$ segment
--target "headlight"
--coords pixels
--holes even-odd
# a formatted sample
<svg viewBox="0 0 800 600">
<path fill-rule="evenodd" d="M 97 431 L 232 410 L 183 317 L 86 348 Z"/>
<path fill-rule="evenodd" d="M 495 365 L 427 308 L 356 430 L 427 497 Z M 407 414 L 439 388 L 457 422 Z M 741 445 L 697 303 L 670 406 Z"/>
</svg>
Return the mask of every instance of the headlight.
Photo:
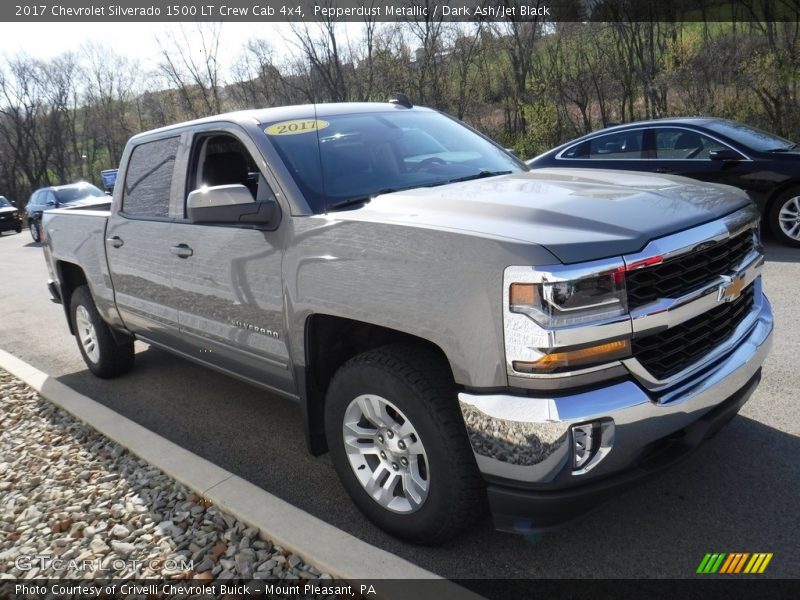
<svg viewBox="0 0 800 600">
<path fill-rule="evenodd" d="M 558 378 L 577 371 L 602 370 L 608 364 L 610 374 L 615 363 L 631 355 L 631 325 L 626 296 L 626 266 L 622 258 L 609 258 L 576 265 L 555 265 L 540 267 L 508 266 L 504 272 L 504 332 L 507 373 L 516 377 L 543 378 Z"/>
<path fill-rule="evenodd" d="M 610 271 L 570 280 L 560 281 L 543 281 L 539 283 L 516 282 L 511 284 L 509 292 L 509 307 L 511 311 L 528 315 L 545 328 L 554 328 L 575 325 L 621 315 L 627 312 L 624 268 L 618 268 Z"/>
</svg>

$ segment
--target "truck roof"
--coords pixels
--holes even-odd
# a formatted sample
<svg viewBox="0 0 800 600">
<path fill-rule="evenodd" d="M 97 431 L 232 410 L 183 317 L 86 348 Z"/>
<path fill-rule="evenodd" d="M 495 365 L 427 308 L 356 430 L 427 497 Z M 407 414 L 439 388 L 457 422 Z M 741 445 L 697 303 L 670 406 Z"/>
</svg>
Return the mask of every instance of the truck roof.
<svg viewBox="0 0 800 600">
<path fill-rule="evenodd" d="M 344 103 L 331 103 L 311 104 L 255 109 L 230 112 L 178 123 L 160 128 L 139 133 L 131 138 L 132 143 L 142 138 L 171 131 L 208 123 L 229 122 L 244 125 L 250 125 L 274 121 L 295 119 L 314 118 L 357 113 L 366 113 L 383 112 L 391 110 L 436 112 L 431 109 L 423 107 L 406 107 L 399 104 L 388 102 L 348 102 Z"/>
</svg>

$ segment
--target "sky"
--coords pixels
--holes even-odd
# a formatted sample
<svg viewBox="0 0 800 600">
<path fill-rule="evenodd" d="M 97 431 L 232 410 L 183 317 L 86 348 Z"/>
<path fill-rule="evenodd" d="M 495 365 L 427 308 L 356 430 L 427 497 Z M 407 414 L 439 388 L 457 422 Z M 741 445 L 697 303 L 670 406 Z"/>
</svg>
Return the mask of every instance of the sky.
<svg viewBox="0 0 800 600">
<path fill-rule="evenodd" d="M 0 56 L 12 56 L 21 50 L 36 58 L 51 58 L 69 50 L 76 50 L 85 40 L 109 46 L 119 55 L 140 59 L 144 70 L 149 71 L 157 68 L 159 49 L 156 36 L 163 37 L 171 31 L 180 35 L 178 23 L 63 23 L 46 22 L 6 23 L 0 23 Z M 287 23 L 255 22 L 251 23 L 229 22 L 222 25 L 221 41 L 218 59 L 225 68 L 230 68 L 246 41 L 252 38 L 263 38 L 269 40 L 278 52 L 287 46 L 286 38 L 290 38 L 291 32 Z M 342 24 L 342 33 L 358 39 L 359 23 Z M 183 26 L 193 44 L 198 40 L 194 23 L 187 23 Z"/>
</svg>

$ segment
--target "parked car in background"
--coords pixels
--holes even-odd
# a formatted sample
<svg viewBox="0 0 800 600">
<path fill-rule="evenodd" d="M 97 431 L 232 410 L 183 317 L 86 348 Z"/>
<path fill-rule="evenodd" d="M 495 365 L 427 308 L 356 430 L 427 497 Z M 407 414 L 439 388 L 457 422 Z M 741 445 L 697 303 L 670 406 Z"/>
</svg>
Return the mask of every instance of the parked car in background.
<svg viewBox="0 0 800 600">
<path fill-rule="evenodd" d="M 41 226 L 42 212 L 47 209 L 68 206 L 73 206 L 96 201 L 96 198 L 107 196 L 100 189 L 86 182 L 80 182 L 61 186 L 52 186 L 39 189 L 32 194 L 26 206 L 26 216 L 31 236 L 35 242 L 43 241 Z"/>
<path fill-rule="evenodd" d="M 21 232 L 22 224 L 21 217 L 18 210 L 13 201 L 8 200 L 5 196 L 0 196 L 0 234 L 6 231 L 16 231 L 17 233 Z"/>
<path fill-rule="evenodd" d="M 737 122 L 714 118 L 679 118 L 644 121 L 607 128 L 573 140 L 528 161 L 530 168 L 553 167 L 619 169 L 681 175 L 701 180 L 732 185 L 745 190 L 757 204 L 770 229 L 779 241 L 800 248 L 800 145 L 770 133 Z"/>
</svg>

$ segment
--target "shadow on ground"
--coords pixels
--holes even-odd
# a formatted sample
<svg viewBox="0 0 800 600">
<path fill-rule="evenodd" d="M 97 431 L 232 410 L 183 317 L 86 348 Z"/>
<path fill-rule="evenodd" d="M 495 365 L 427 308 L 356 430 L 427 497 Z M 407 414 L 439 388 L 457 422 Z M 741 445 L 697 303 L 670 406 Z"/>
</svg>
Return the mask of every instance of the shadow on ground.
<svg viewBox="0 0 800 600">
<path fill-rule="evenodd" d="M 157 433 L 351 534 L 449 578 L 642 577 L 691 577 L 706 552 L 773 552 L 775 556 L 765 576 L 800 577 L 800 567 L 795 559 L 800 523 L 795 514 L 800 477 L 800 438 L 742 416 L 736 417 L 720 434 L 683 463 L 609 503 L 586 518 L 554 534 L 524 537 L 495 532 L 487 516 L 458 538 L 439 548 L 417 547 L 402 543 L 378 530 L 355 509 L 341 487 L 328 457 L 312 458 L 305 449 L 301 414 L 298 405 L 151 347 L 137 354 L 137 365 L 132 373 L 112 381 L 98 380 L 85 371 L 65 375 L 58 380 Z"/>
</svg>

